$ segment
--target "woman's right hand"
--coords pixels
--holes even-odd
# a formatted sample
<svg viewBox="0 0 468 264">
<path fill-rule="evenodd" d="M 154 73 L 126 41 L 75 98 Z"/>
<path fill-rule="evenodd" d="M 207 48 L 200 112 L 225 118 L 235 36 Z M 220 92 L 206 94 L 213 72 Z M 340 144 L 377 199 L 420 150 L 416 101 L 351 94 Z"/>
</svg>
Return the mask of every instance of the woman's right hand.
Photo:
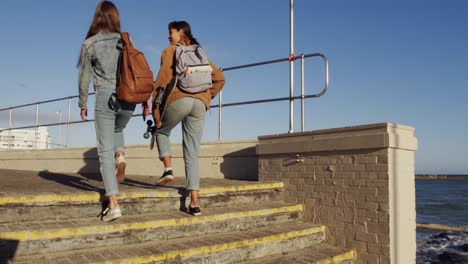
<svg viewBox="0 0 468 264">
<path fill-rule="evenodd" d="M 150 105 L 151 107 L 151 101 L 149 98 L 148 101 L 142 104 L 142 108 L 143 114 L 145 117 L 151 114 L 151 110 Z"/>
<path fill-rule="evenodd" d="M 82 122 L 87 121 L 87 110 L 88 109 L 84 108 L 83 109 L 82 108 L 80 112 L 81 120 L 84 121 Z"/>
</svg>

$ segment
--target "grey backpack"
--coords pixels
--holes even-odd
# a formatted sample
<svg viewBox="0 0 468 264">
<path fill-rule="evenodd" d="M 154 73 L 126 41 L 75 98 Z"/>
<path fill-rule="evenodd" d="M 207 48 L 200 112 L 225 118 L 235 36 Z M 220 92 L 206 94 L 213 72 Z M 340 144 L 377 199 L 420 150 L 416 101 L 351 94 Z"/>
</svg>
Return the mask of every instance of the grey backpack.
<svg viewBox="0 0 468 264">
<path fill-rule="evenodd" d="M 205 52 L 199 45 L 195 45 L 185 46 L 177 43 L 178 46 L 175 53 L 176 63 L 176 74 L 179 88 L 188 93 L 196 93 L 203 92 L 212 87 L 212 79 L 211 74 L 212 70 Z"/>
</svg>

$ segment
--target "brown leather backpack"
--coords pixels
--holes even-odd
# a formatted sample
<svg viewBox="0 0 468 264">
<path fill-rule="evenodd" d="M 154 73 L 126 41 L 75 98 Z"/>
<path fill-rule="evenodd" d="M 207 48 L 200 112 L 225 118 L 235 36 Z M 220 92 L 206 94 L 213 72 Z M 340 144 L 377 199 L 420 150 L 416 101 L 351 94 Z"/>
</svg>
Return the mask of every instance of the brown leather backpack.
<svg viewBox="0 0 468 264">
<path fill-rule="evenodd" d="M 119 63 L 117 75 L 117 95 L 119 100 L 125 101 L 131 103 L 144 103 L 149 99 L 153 90 L 153 74 L 145 58 L 143 53 L 133 47 L 127 32 L 122 32 L 121 37 L 123 44 L 122 52 L 119 59 Z"/>
</svg>

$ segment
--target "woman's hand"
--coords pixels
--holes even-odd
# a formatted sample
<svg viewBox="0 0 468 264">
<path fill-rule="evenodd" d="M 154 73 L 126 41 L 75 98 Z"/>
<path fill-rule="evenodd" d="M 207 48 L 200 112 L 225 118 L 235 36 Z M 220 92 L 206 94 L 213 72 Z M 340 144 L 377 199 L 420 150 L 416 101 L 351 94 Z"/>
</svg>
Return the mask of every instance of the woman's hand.
<svg viewBox="0 0 468 264">
<path fill-rule="evenodd" d="M 82 122 L 87 121 L 87 110 L 88 109 L 84 108 L 83 109 L 82 108 L 80 112 L 81 120 L 84 121 Z"/>
<path fill-rule="evenodd" d="M 151 107 L 150 109 L 151 103 L 151 99 L 148 99 L 148 101 L 144 103 L 142 103 L 142 108 L 143 114 L 145 117 L 151 114 Z"/>
<path fill-rule="evenodd" d="M 160 128 L 162 124 L 161 121 L 156 121 L 156 127 L 159 129 Z"/>
</svg>

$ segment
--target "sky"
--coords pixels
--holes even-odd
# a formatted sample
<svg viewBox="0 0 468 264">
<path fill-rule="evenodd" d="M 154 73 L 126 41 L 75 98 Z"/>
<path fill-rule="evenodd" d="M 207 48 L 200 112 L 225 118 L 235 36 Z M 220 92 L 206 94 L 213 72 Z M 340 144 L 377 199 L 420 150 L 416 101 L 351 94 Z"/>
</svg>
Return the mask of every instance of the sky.
<svg viewBox="0 0 468 264">
<path fill-rule="evenodd" d="M 323 97 L 305 100 L 305 131 L 387 122 L 413 126 L 420 145 L 415 155 L 417 173 L 468 174 L 468 123 L 465 118 L 468 110 L 468 2 L 460 0 L 445 1 L 427 0 L 400 1 L 340 0 L 319 1 L 311 0 L 295 0 L 295 54 L 304 54 L 320 52 L 328 57 L 330 65 L 330 89 Z M 220 68 L 289 57 L 289 0 L 188 1 L 137 1 L 121 0 L 114 1 L 120 12 L 123 31 L 129 31 L 137 48 L 144 52 L 155 74 L 158 70 L 161 52 L 168 44 L 167 23 L 176 20 L 185 20 L 191 24 L 193 34 L 205 49 L 210 59 Z M 98 2 L 89 0 L 63 1 L 55 0 L 33 1 L 1 0 L 0 5 L 0 31 L 2 35 L 0 47 L 0 109 L 12 106 L 50 99 L 77 95 L 77 57 Z M 223 140 L 255 140 L 258 136 L 287 132 L 289 128 L 289 107 L 287 102 L 223 108 Z M 289 67 L 288 62 L 256 68 L 225 72 L 227 82 L 223 92 L 223 103 L 289 96 Z M 320 93 L 324 83 L 323 63 L 318 57 L 305 60 L 305 94 Z M 93 123 L 70 125 L 70 146 L 92 146 L 96 144 Z M 67 119 L 68 101 L 40 105 L 40 124 L 55 123 Z M 125 139 L 127 144 L 148 144 L 142 136 L 145 126 L 141 117 L 135 117 L 127 126 Z M 35 106 L 13 111 L 13 126 L 34 125 Z M 207 114 L 203 141 L 216 141 L 218 110 L 212 109 Z M 66 125 L 49 128 L 53 144 L 63 145 L 66 141 Z M 295 95 L 300 93 L 300 65 L 298 60 L 295 64 Z M 295 130 L 300 131 L 300 101 L 295 101 Z M 79 109 L 75 98 L 71 105 L 71 120 L 79 120 Z M 0 127 L 8 127 L 8 111 L 0 111 Z M 172 137 L 174 143 L 181 143 L 181 128 L 175 128 Z"/>
</svg>

